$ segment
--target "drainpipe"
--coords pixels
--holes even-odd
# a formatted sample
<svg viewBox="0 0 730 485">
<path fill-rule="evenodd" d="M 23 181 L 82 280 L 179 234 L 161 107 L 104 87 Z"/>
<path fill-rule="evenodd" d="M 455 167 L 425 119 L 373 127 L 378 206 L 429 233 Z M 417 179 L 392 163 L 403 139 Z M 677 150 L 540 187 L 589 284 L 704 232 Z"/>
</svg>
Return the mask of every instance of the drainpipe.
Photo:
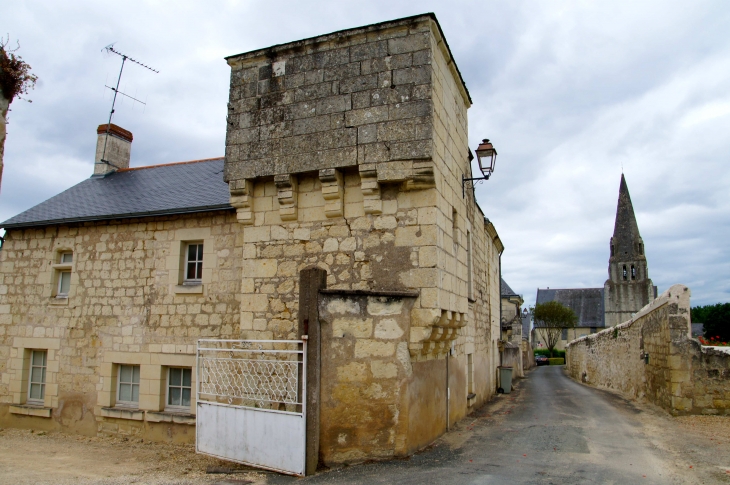
<svg viewBox="0 0 730 485">
<path fill-rule="evenodd" d="M 449 359 L 451 351 L 451 347 L 449 347 L 446 356 L 446 416 L 446 431 L 448 432 L 450 429 L 449 415 L 450 413 L 450 398 L 449 375 Z"/>
<path fill-rule="evenodd" d="M 503 315 L 501 303 L 501 280 L 502 282 L 501 259 L 502 253 L 500 253 L 499 256 L 499 277 L 500 281 L 499 283 L 500 287 L 499 310 L 499 331 L 500 341 L 501 339 L 501 334 L 502 330 L 501 326 L 502 320 L 502 315 Z M 500 352 L 500 366 L 502 366 L 502 352 Z"/>
</svg>

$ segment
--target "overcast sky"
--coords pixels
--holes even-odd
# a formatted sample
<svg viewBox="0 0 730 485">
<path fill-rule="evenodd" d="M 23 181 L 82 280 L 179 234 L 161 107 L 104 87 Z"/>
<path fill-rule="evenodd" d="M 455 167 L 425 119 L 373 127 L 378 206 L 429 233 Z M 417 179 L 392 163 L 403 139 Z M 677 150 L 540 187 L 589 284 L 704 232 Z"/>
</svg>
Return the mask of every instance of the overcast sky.
<svg viewBox="0 0 730 485">
<path fill-rule="evenodd" d="M 120 88 L 148 103 L 144 110 L 127 102 L 118 106 L 114 122 L 133 132 L 132 166 L 223 156 L 229 68 L 222 57 L 330 32 L 426 12 L 435 12 L 475 103 L 469 111 L 470 145 L 473 150 L 481 138 L 490 138 L 499 152 L 494 177 L 476 188 L 478 201 L 504 241 L 503 277 L 531 305 L 538 288 L 601 287 L 605 279 L 622 167 L 625 173 L 646 249 L 650 276 L 661 292 L 677 282 L 691 287 L 693 305 L 730 302 L 730 2 L 708 1 L 547 2 L 529 1 L 264 1 L 177 2 L 22 1 L 0 1 L 0 31 L 21 42 L 20 53 L 40 79 L 30 104 L 16 100 L 11 106 L 0 207 L 0 222 L 87 178 L 92 173 L 97 126 L 107 121 L 111 100 L 105 85 L 115 82 L 121 59 L 101 53 L 103 47 L 116 41 L 115 48 L 161 71 L 158 75 L 127 63 Z"/>
</svg>

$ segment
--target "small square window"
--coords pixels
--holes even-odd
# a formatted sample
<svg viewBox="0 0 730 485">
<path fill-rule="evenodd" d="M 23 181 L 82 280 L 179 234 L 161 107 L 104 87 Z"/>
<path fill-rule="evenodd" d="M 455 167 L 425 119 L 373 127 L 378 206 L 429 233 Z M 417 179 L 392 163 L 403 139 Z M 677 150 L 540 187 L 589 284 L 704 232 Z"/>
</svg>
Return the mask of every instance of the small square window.
<svg viewBox="0 0 730 485">
<path fill-rule="evenodd" d="M 140 367 L 137 365 L 119 365 L 117 396 L 117 400 L 116 404 L 121 406 L 134 407 L 138 407 L 139 397 Z"/>
<path fill-rule="evenodd" d="M 186 248 L 185 255 L 185 269 L 184 284 L 200 284 L 202 280 L 203 258 L 203 243 L 189 243 Z"/>
<path fill-rule="evenodd" d="M 166 409 L 176 411 L 188 411 L 191 403 L 191 382 L 192 370 L 189 368 L 180 368 L 170 367 L 168 370 L 168 381 L 167 392 Z"/>
<path fill-rule="evenodd" d="M 69 264 L 73 262 L 73 253 L 71 252 L 65 252 L 60 254 L 60 263 L 63 264 Z"/>
<path fill-rule="evenodd" d="M 43 405 L 45 396 L 46 373 L 47 361 L 47 351 L 43 350 L 32 350 L 31 354 L 28 384 L 28 395 L 27 400 L 28 404 Z"/>
</svg>

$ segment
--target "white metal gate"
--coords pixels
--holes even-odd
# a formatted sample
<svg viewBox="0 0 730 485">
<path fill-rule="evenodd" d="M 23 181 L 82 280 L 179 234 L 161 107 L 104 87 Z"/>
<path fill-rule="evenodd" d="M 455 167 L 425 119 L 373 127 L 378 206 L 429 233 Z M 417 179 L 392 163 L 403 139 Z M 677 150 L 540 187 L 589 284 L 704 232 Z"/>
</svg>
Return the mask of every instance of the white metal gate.
<svg viewBox="0 0 730 485">
<path fill-rule="evenodd" d="M 306 408 L 306 340 L 214 340 L 204 339 L 197 342 L 197 392 L 196 447 L 197 452 L 248 465 L 303 476 L 305 472 Z"/>
</svg>

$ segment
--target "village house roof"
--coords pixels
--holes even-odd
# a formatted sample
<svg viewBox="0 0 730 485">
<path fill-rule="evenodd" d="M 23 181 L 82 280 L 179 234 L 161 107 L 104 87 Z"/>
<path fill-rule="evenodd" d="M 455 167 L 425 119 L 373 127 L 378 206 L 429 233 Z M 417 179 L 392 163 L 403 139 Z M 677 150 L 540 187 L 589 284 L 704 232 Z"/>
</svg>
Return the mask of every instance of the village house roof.
<svg viewBox="0 0 730 485">
<path fill-rule="evenodd" d="M 537 289 L 536 303 L 539 304 L 551 301 L 556 301 L 572 309 L 578 318 L 576 325 L 578 327 L 605 327 L 604 296 L 604 288 L 582 288 L 580 289 Z"/>
<path fill-rule="evenodd" d="M 229 188 L 222 175 L 224 164 L 224 158 L 211 159 L 134 168 L 122 169 L 102 177 L 94 176 L 4 222 L 0 226 L 6 229 L 74 223 L 79 222 L 179 214 L 233 209 L 229 202 Z"/>
<path fill-rule="evenodd" d="M 504 279 L 500 278 L 500 284 L 501 296 L 504 297 L 516 296 L 520 296 L 513 291 L 510 286 L 506 283 Z"/>
</svg>

